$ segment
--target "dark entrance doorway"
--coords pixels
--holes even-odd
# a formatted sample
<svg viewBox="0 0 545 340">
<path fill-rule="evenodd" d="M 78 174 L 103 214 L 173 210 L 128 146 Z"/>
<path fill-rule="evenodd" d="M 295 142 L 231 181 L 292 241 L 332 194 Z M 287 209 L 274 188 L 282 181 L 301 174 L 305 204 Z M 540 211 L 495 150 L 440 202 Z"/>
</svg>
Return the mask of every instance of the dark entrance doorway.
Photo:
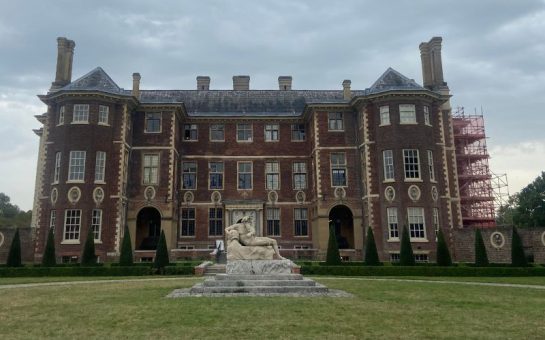
<svg viewBox="0 0 545 340">
<path fill-rule="evenodd" d="M 158 210 L 154 208 L 149 207 L 141 209 L 137 216 L 135 249 L 140 250 L 156 250 L 159 239 L 161 230 L 161 216 Z"/>
<path fill-rule="evenodd" d="M 332 208 L 329 214 L 329 219 L 334 222 L 335 226 L 335 232 L 339 249 L 354 249 L 354 237 L 353 220 L 353 216 L 350 209 L 343 205 L 339 205 Z"/>
</svg>

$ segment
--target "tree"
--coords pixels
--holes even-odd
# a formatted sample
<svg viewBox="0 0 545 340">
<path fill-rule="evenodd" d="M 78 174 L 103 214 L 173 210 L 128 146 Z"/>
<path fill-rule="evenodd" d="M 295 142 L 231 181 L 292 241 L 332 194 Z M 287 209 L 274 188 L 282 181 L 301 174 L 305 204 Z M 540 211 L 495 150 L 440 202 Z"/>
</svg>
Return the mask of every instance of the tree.
<svg viewBox="0 0 545 340">
<path fill-rule="evenodd" d="M 337 265 L 341 264 L 341 259 L 338 246 L 337 239 L 335 231 L 335 225 L 333 221 L 329 221 L 329 235 L 327 252 L 326 259 L 326 265 Z"/>
<path fill-rule="evenodd" d="M 21 253 L 21 246 L 19 233 L 19 229 L 17 228 L 12 241 L 9 251 L 7 259 L 7 264 L 6 262 L 7 267 L 18 267 L 22 266 Z"/>
<path fill-rule="evenodd" d="M 523 246 L 521 239 L 515 227 L 513 227 L 512 235 L 511 256 L 511 260 L 512 266 L 520 267 L 524 267 L 528 265 Z"/>
<path fill-rule="evenodd" d="M 478 267 L 485 267 L 489 265 L 489 262 L 485 246 L 482 235 L 480 229 L 476 228 L 475 231 L 475 266 Z"/>
<path fill-rule="evenodd" d="M 129 229 L 127 225 L 125 228 L 121 251 L 119 262 L 120 266 L 129 266 L 133 265 L 133 253 Z"/>
<path fill-rule="evenodd" d="M 159 272 L 163 272 L 165 267 L 169 264 L 169 257 L 164 230 L 161 230 L 160 238 L 157 246 L 154 264 L 154 266 Z"/>
<path fill-rule="evenodd" d="M 440 266 L 452 266 L 452 261 L 448 247 L 441 228 L 439 228 L 437 236 L 437 265 Z"/>
<path fill-rule="evenodd" d="M 85 243 L 81 259 L 81 265 L 84 266 L 91 266 L 96 264 L 97 258 L 96 253 L 95 255 L 94 234 L 93 230 L 94 229 L 90 228 L 89 229 Z"/>
<path fill-rule="evenodd" d="M 54 238 L 54 229 L 50 228 L 47 238 L 43 256 L 42 261 L 42 265 L 45 267 L 52 267 L 56 265 L 55 243 Z"/>
<path fill-rule="evenodd" d="M 11 227 L 29 227 L 31 222 L 32 212 L 30 211 L 25 212 L 20 210 L 18 206 L 10 203 L 10 197 L 3 193 L 0 193 L 0 226 Z"/>
<path fill-rule="evenodd" d="M 368 226 L 367 231 L 367 236 L 365 248 L 365 264 L 371 266 L 381 265 L 380 264 L 380 262 L 376 245 L 372 228 Z"/>
<path fill-rule="evenodd" d="M 512 196 L 509 200 L 507 205 L 499 208 L 497 220 L 499 224 L 513 224 L 518 227 L 526 227 L 545 226 L 545 172 L 542 172 L 534 181 L 524 188 L 518 193 Z"/>
<path fill-rule="evenodd" d="M 400 251 L 400 265 L 407 266 L 411 266 L 415 265 L 415 261 L 408 229 L 405 225 L 402 232 Z"/>
</svg>

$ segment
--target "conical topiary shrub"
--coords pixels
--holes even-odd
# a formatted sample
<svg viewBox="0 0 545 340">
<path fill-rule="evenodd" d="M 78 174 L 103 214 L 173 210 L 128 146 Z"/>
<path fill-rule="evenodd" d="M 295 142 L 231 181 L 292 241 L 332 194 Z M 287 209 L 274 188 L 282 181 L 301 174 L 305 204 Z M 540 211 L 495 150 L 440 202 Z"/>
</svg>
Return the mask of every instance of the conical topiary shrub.
<svg viewBox="0 0 545 340">
<path fill-rule="evenodd" d="M 22 266 L 21 253 L 21 246 L 19 233 L 19 229 L 17 228 L 12 241 L 9 251 L 6 263 L 7 267 L 18 267 Z"/>
<path fill-rule="evenodd" d="M 50 227 L 48 234 L 44 251 L 42 261 L 42 266 L 47 267 L 52 267 L 56 265 L 55 243 L 54 238 L 54 229 Z"/>
<path fill-rule="evenodd" d="M 97 258 L 95 252 L 94 238 L 94 234 L 92 228 L 89 228 L 89 229 L 84 246 L 81 259 L 81 265 L 84 266 L 91 266 L 96 265 Z"/>
<path fill-rule="evenodd" d="M 128 226 L 125 227 L 125 228 L 121 251 L 119 262 L 120 266 L 129 266 L 133 265 L 133 253 L 131 241 L 130 234 Z"/>
<path fill-rule="evenodd" d="M 161 230 L 160 238 L 157 246 L 154 264 L 154 268 L 156 268 L 160 273 L 164 273 L 164 269 L 169 263 L 169 257 L 168 252 L 165 235 L 163 230 Z"/>
<path fill-rule="evenodd" d="M 329 235 L 327 252 L 326 259 L 326 264 L 329 265 L 337 265 L 341 264 L 341 259 L 338 246 L 335 230 L 335 226 L 333 221 L 329 221 Z"/>
<path fill-rule="evenodd" d="M 437 265 L 440 266 L 452 266 L 452 261 L 448 247 L 442 231 L 440 227 L 437 236 Z"/>
<path fill-rule="evenodd" d="M 489 262 L 486 249 L 480 229 L 476 228 L 475 231 L 475 266 L 478 267 L 485 267 L 489 265 Z"/>
<path fill-rule="evenodd" d="M 371 227 L 368 227 L 367 232 L 367 236 L 365 248 L 365 262 L 364 260 L 365 265 L 374 266 L 380 265 L 380 262 L 376 245 L 373 231 Z"/>
<path fill-rule="evenodd" d="M 512 234 L 511 258 L 512 262 L 512 266 L 519 267 L 524 267 L 528 265 L 523 246 L 521 239 L 515 227 L 513 227 Z"/>
<path fill-rule="evenodd" d="M 408 228 L 405 225 L 403 228 L 401 240 L 400 253 L 400 262 L 399 260 L 400 265 L 405 266 L 411 266 L 415 265 L 415 260 L 410 239 Z"/>
</svg>

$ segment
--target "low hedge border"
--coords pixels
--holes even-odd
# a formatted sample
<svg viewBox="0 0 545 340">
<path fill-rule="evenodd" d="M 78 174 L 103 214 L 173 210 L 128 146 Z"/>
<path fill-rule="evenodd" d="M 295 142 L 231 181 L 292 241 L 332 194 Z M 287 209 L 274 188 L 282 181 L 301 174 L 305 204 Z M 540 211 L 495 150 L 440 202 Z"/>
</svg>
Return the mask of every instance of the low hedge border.
<svg viewBox="0 0 545 340">
<path fill-rule="evenodd" d="M 469 267 L 465 266 L 453 267 L 425 266 L 334 266 L 323 266 L 325 265 L 311 266 L 303 265 L 300 272 L 304 275 L 319 275 L 342 276 L 440 276 L 461 276 L 475 277 L 479 276 L 486 277 L 498 277 L 541 276 L 545 276 L 545 267 Z"/>
<path fill-rule="evenodd" d="M 132 266 L 130 267 L 107 267 L 103 266 L 83 267 L 78 266 L 76 267 L 32 267 L 0 268 L 0 277 L 43 277 L 48 276 L 52 277 L 73 276 L 138 276 L 151 275 L 153 270 L 149 267 Z"/>
</svg>

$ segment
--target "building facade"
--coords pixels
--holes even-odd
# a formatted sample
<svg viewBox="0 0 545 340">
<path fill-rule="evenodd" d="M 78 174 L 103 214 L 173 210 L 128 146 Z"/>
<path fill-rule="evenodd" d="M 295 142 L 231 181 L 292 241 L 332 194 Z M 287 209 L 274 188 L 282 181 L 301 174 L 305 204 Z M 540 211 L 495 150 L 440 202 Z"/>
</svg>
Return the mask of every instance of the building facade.
<svg viewBox="0 0 545 340">
<path fill-rule="evenodd" d="M 399 255 L 401 229 L 409 229 L 417 261 L 434 261 L 436 232 L 440 227 L 452 246 L 454 242 L 454 231 L 462 225 L 449 88 L 443 78 L 441 55 L 441 38 L 436 37 L 420 45 L 423 76 L 423 87 L 389 67 L 367 90 L 352 90 L 349 79 L 337 90 L 295 90 L 290 76 L 278 77 L 278 90 L 251 90 L 249 76 L 233 76 L 233 90 L 211 90 L 209 77 L 198 76 L 195 90 L 140 90 L 140 74 L 133 74 L 133 90 L 123 90 L 99 67 L 71 82 L 74 41 L 59 37 L 56 77 L 48 94 L 38 96 L 47 106 L 47 112 L 36 117 L 44 126 L 35 131 L 40 140 L 33 220 L 35 231 L 35 261 L 41 259 L 48 229 L 55 228 L 57 254 L 66 262 L 78 260 L 89 229 L 93 230 L 97 252 L 101 261 L 113 261 L 118 257 L 125 226 L 129 229 L 136 257 L 144 262 L 152 259 L 161 229 L 165 232 L 172 260 L 208 256 L 216 240 L 223 240 L 223 229 L 246 215 L 252 216 L 258 234 L 278 239 L 282 255 L 293 258 L 322 258 L 327 248 L 329 220 L 334 222 L 341 255 L 348 260 L 361 260 L 367 227 L 373 229 L 381 261 L 395 261 Z"/>
</svg>

